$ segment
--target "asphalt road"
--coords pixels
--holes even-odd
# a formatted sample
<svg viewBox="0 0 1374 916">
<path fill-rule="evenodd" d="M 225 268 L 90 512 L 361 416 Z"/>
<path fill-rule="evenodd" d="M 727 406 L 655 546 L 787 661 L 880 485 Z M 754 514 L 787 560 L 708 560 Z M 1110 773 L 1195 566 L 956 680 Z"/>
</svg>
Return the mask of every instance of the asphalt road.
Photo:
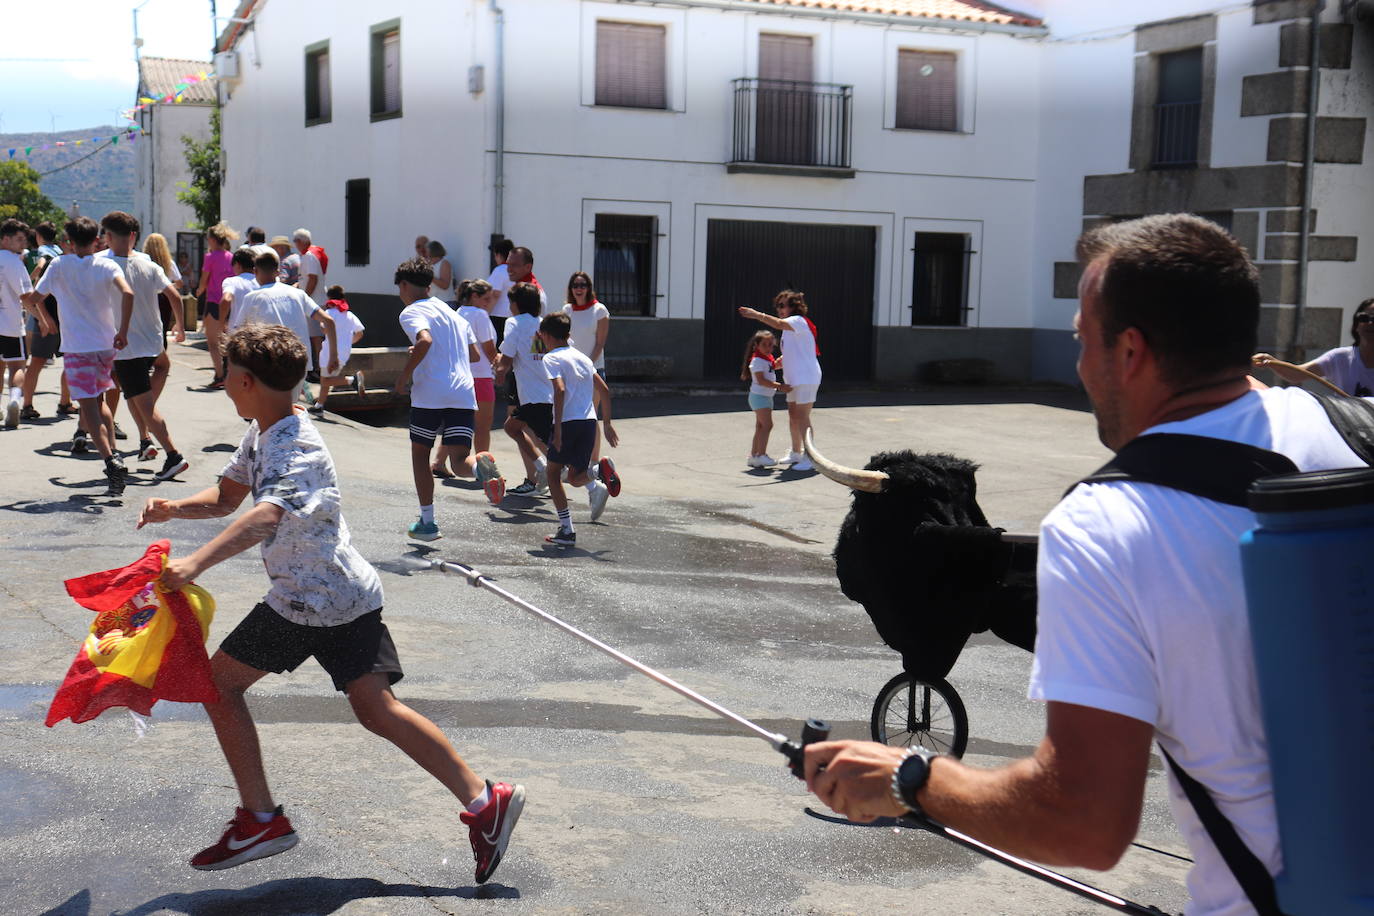
<svg viewBox="0 0 1374 916">
<path fill-rule="evenodd" d="M 146 464 L 122 501 L 98 498 L 99 463 L 66 454 L 73 422 L 50 420 L 0 433 L 0 566 L 6 662 L 0 693 L 0 913 L 92 914 L 789 913 L 1089 914 L 1101 909 L 921 833 L 827 824 L 802 812 L 812 802 L 769 745 L 492 596 L 451 577 L 409 569 L 405 527 L 415 516 L 405 433 L 330 417 L 321 424 L 340 472 L 345 511 L 359 548 L 383 572 L 387 618 L 408 674 L 396 693 L 435 720 L 482 776 L 524 783 L 530 795 L 506 861 L 488 885 L 473 886 L 471 854 L 454 799 L 400 753 L 358 726 L 317 665 L 265 680 L 251 693 L 274 790 L 303 838 L 292 852 L 220 873 L 193 872 L 185 860 L 217 837 L 237 798 L 201 709 L 162 703 L 144 732 L 119 709 L 87 724 L 43 728 L 44 711 L 91 617 L 63 593 L 63 578 L 127 564 L 159 535 L 188 550 L 218 531 L 223 521 L 184 521 L 135 532 L 136 507 L 150 493 L 186 495 L 210 483 L 243 430 L 224 396 L 185 390 L 208 377 L 203 353 L 178 348 L 164 408 L 194 466 L 180 480 L 154 486 Z M 847 492 L 816 476 L 744 469 L 751 422 L 739 397 L 623 402 L 618 459 L 626 489 L 596 525 L 575 502 L 579 548 L 559 553 L 541 545 L 555 520 L 548 501 L 513 499 L 493 510 L 468 483 L 441 487 L 436 555 L 476 565 L 505 587 L 774 731 L 795 735 L 808 715 L 831 719 L 837 737 L 864 737 L 875 693 L 901 667 L 860 608 L 840 595 L 828 554 L 848 501 Z M 1089 416 L 1071 393 L 824 395 L 814 416 L 818 440 L 834 459 L 857 464 L 884 447 L 954 452 L 982 463 L 980 498 L 990 519 L 1012 530 L 1032 530 L 1066 485 L 1104 461 Z M 950 677 L 968 705 L 973 735 L 967 759 L 990 766 L 1029 752 L 1042 732 L 1042 708 L 1024 698 L 1030 655 L 988 637 L 974 638 Z M 1078 876 L 1174 913 L 1183 907 L 1184 862 L 1137 848 L 1110 874 Z M 226 562 L 200 580 L 218 599 L 212 646 L 253 606 L 267 585 L 255 551 Z M 1140 841 L 1179 854 L 1157 766 L 1151 776 Z M 496 455 L 512 477 L 514 451 L 497 434 Z"/>
</svg>

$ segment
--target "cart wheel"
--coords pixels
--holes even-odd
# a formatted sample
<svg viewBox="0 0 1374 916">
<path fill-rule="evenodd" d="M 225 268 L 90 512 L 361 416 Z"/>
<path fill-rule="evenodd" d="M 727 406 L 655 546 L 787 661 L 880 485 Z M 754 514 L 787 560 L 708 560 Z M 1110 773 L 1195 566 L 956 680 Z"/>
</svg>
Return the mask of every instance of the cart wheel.
<svg viewBox="0 0 1374 916">
<path fill-rule="evenodd" d="M 883 687 L 874 704 L 871 721 L 872 740 L 895 746 L 921 745 L 944 754 L 961 757 L 968 744 L 968 719 L 963 703 L 955 689 L 944 679 L 921 680 L 904 673 L 893 678 Z"/>
</svg>

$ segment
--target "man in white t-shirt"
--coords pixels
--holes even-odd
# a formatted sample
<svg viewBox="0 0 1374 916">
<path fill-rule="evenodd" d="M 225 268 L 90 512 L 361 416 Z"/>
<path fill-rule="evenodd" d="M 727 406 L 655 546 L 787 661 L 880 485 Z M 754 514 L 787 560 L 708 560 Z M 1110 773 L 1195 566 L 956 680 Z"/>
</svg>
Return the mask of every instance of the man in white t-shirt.
<svg viewBox="0 0 1374 916">
<path fill-rule="evenodd" d="M 327 290 L 325 278 L 327 271 L 325 261 L 320 253 L 324 250 L 313 245 L 311 232 L 304 228 L 299 228 L 293 233 L 292 240 L 299 255 L 298 275 L 297 286 L 305 292 L 316 304 L 323 308 Z M 307 374 L 307 381 L 319 382 L 318 368 L 320 351 L 324 337 L 312 328 L 310 338 L 307 342 L 312 354 L 311 370 Z"/>
<path fill-rule="evenodd" d="M 509 288 L 512 284 L 507 265 L 507 260 L 514 247 L 513 243 L 508 239 L 501 239 L 490 246 L 496 264 L 487 280 L 499 295 L 490 312 L 497 333 L 498 343 L 504 336 L 504 324 L 511 315 L 508 297 Z"/>
<path fill-rule="evenodd" d="M 145 429 L 161 443 L 166 456 L 163 467 L 154 475 L 158 481 L 170 480 L 190 466 L 175 445 L 165 421 L 156 406 L 157 395 L 152 384 L 154 362 L 166 347 L 158 296 L 164 293 L 175 299 L 180 296 L 173 283 L 151 258 L 139 254 L 135 249 L 140 226 L 136 218 L 122 211 L 112 211 L 101 220 L 109 248 L 107 253 L 120 267 L 134 295 L 133 312 L 128 326 L 127 345 L 115 354 L 113 371 L 125 398 L 141 429 Z M 185 340 L 178 312 L 176 328 L 179 340 Z M 147 446 L 140 442 L 140 453 Z"/>
<path fill-rule="evenodd" d="M 26 307 L 22 297 L 32 291 L 32 283 L 21 256 L 26 244 L 28 228 L 22 221 L 11 218 L 0 224 L 0 363 L 4 366 L 0 382 L 8 382 L 8 396 L 5 402 L 4 426 L 11 429 L 18 427 L 21 411 L 25 361 L 27 357 L 24 328 Z"/>
<path fill-rule="evenodd" d="M 321 328 L 321 337 L 328 339 L 331 354 L 338 352 L 334 320 L 316 303 L 301 290 L 278 282 L 279 263 L 274 250 L 257 257 L 254 264 L 257 287 L 242 296 L 240 327 L 253 322 L 265 324 L 285 326 L 298 336 L 309 353 L 313 327 Z M 331 376 L 337 372 L 338 365 L 336 355 L 325 369 Z M 316 368 L 313 354 L 309 367 Z M 237 303 L 234 311 L 241 310 Z"/>
<path fill-rule="evenodd" d="M 470 364 L 480 359 L 472 329 L 448 304 L 429 295 L 433 277 L 432 266 L 417 257 L 399 265 L 393 278 L 404 307 L 399 317 L 400 325 L 412 343 L 408 359 L 396 381 L 395 391 L 410 396 L 410 430 L 412 466 L 421 517 L 407 529 L 410 537 L 428 542 L 442 537 L 433 512 L 434 478 L 431 469 L 431 453 L 436 440 L 452 450 L 455 459 L 471 464 L 470 452 L 476 403 Z"/>
<path fill-rule="evenodd" d="M 64 373 L 73 398 L 78 402 L 81 427 L 91 438 L 104 461 L 108 484 L 107 495 L 120 496 L 125 488 L 127 473 L 121 457 L 115 452 L 114 420 L 105 402 L 104 393 L 115 386 L 112 375 L 115 353 L 127 344 L 126 336 L 133 311 L 133 294 L 118 264 L 111 258 L 95 256 L 100 227 L 88 217 L 78 217 L 66 223 L 66 234 L 74 249 L 51 262 L 32 293 L 25 294 L 24 301 L 32 307 L 41 307 L 48 293 L 56 298 L 61 315 L 61 349 L 64 355 Z"/>
<path fill-rule="evenodd" d="M 1055 865 L 1110 869 L 1127 849 L 1139 825 L 1152 741 L 1156 740 L 1207 793 L 1271 876 L 1282 868 L 1266 737 L 1262 725 L 1240 564 L 1239 539 L 1254 523 L 1251 512 L 1165 487 L 1124 481 L 1077 486 L 1043 521 L 1039 550 L 1037 638 L 1030 696 L 1047 702 L 1047 732 L 1033 756 L 994 771 L 969 767 L 951 758 L 864 742 L 826 742 L 806 748 L 807 785 L 832 808 L 860 821 L 915 811 L 1014 854 Z M 1300 389 L 1265 389 L 1247 376 L 1259 319 L 1258 274 L 1238 243 L 1213 223 L 1190 215 L 1164 215 L 1099 227 L 1078 240 L 1080 310 L 1075 323 L 1082 347 L 1077 370 L 1093 403 L 1101 442 L 1115 451 L 1145 433 L 1169 432 L 1234 441 L 1279 451 L 1304 471 L 1361 465 L 1315 399 Z M 1189 916 L 1237 916 L 1255 911 L 1171 774 L 1170 797 L 1174 817 L 1192 852 Z"/>
</svg>

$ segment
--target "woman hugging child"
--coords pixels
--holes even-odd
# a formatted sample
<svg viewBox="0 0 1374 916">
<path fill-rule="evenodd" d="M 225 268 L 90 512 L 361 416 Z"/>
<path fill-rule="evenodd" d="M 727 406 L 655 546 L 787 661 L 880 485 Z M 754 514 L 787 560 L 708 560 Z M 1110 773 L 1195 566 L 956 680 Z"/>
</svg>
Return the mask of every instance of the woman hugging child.
<svg viewBox="0 0 1374 916">
<path fill-rule="evenodd" d="M 746 464 L 752 468 L 772 467 L 777 462 L 767 454 L 767 446 L 772 428 L 773 399 L 775 392 L 786 392 L 791 390 L 789 385 L 776 382 L 776 371 L 782 362 L 781 357 L 773 357 L 776 339 L 770 331 L 760 330 L 750 338 L 745 350 L 740 380 L 750 381 L 748 403 L 755 416 L 755 424 L 750 456 Z"/>
</svg>

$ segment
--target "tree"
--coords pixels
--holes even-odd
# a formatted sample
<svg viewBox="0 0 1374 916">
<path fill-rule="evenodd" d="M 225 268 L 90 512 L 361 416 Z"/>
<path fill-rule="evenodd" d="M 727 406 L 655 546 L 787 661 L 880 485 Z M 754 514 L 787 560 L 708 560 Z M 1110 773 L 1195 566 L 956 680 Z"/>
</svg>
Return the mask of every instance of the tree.
<svg viewBox="0 0 1374 916">
<path fill-rule="evenodd" d="M 39 183 L 39 173 L 26 163 L 10 160 L 0 162 L 0 220 L 13 217 L 22 220 L 31 226 L 48 219 L 60 227 L 66 220 L 65 213 L 42 192 Z"/>
<path fill-rule="evenodd" d="M 216 107 L 211 114 L 211 133 L 206 141 L 200 142 L 189 136 L 183 135 L 181 140 L 185 148 L 185 158 L 191 177 L 189 182 L 179 182 L 177 186 L 186 188 L 177 192 L 177 199 L 191 207 L 199 224 L 196 228 L 207 229 L 220 221 L 220 195 L 222 178 L 221 127 L 220 111 Z"/>
</svg>

